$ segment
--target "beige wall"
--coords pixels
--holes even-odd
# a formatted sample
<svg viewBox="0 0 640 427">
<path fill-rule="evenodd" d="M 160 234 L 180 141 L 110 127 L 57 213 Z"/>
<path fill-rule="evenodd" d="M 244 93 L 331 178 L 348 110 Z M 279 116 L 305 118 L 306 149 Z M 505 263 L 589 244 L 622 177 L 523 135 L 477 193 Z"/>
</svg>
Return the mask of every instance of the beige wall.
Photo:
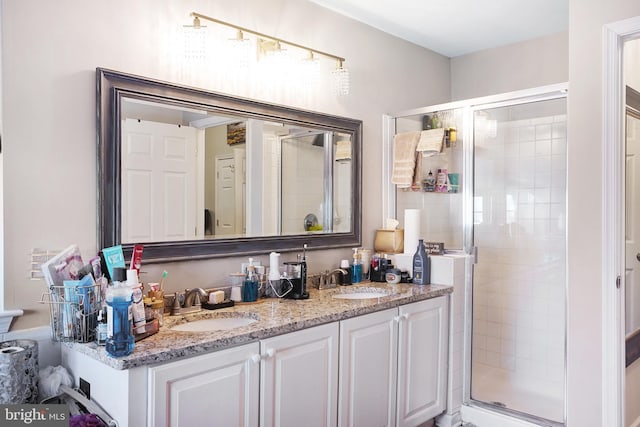
<svg viewBox="0 0 640 427">
<path fill-rule="evenodd" d="M 308 2 L 293 0 L 186 0 L 182 1 L 154 0 L 91 2 L 80 0 L 63 0 L 55 2 L 2 0 L 2 57 L 5 245 L 4 308 L 24 308 L 27 314 L 13 322 L 13 330 L 48 324 L 47 308 L 37 303 L 44 288 L 43 282 L 28 280 L 31 248 L 60 249 L 76 242 L 87 259 L 97 253 L 96 220 L 95 67 L 101 67 L 307 109 L 361 119 L 364 123 L 363 220 L 364 246 L 372 246 L 373 232 L 382 222 L 381 202 L 379 193 L 381 158 L 381 117 L 383 113 L 449 101 L 449 59 L 377 31 Z M 224 76 L 225 59 L 220 58 L 208 69 L 185 69 L 181 57 L 170 49 L 181 26 L 189 23 L 190 11 L 196 11 L 266 33 L 346 57 L 352 80 L 351 95 L 337 99 L 328 86 L 320 87 L 314 96 L 299 99 L 280 87 L 227 81 Z M 146 281 L 157 280 L 165 268 L 169 273 L 168 290 L 197 286 L 211 286 L 224 283 L 224 277 L 244 260 L 237 258 L 143 266 Z M 352 251 L 347 249 L 309 253 L 310 273 L 333 266 Z M 283 254 L 283 262 L 295 254 Z"/>
<path fill-rule="evenodd" d="M 640 3 L 635 0 L 617 0 L 599 1 L 569 0 L 570 21 L 569 26 L 569 77 L 570 85 L 568 101 L 568 195 L 568 250 L 569 258 L 568 271 L 569 281 L 568 298 L 569 302 L 568 323 L 568 419 L 571 426 L 592 426 L 601 425 L 602 407 L 602 287 L 601 279 L 602 267 L 601 235 L 602 223 L 602 190 L 601 181 L 593 178 L 601 176 L 602 151 L 605 143 L 601 138 L 602 130 L 601 120 L 603 108 L 602 91 L 602 28 L 605 24 L 640 15 Z"/>
<path fill-rule="evenodd" d="M 502 93 L 552 84 L 566 82 L 568 78 L 568 33 L 556 33 L 548 36 L 456 57 L 451 59 L 451 88 L 452 100 L 459 100 Z"/>
</svg>

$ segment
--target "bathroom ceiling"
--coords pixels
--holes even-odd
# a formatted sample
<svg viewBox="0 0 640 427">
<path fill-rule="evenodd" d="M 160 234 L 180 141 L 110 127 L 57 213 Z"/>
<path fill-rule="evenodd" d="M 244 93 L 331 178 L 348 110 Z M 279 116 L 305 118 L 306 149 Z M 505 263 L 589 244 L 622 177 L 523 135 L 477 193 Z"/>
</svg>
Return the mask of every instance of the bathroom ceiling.
<svg viewBox="0 0 640 427">
<path fill-rule="evenodd" d="M 391 34 L 449 57 L 453 57 L 477 51 L 540 37 L 550 34 L 566 31 L 568 27 L 568 0 L 311 0 L 312 2 Z"/>
</svg>

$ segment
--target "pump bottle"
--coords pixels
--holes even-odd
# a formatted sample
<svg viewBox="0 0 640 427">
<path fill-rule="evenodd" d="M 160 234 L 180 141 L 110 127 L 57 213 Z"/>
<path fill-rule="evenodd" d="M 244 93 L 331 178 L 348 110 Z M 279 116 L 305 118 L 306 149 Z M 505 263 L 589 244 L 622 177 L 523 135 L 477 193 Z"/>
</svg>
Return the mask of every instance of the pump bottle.
<svg viewBox="0 0 640 427">
<path fill-rule="evenodd" d="M 412 283 L 419 285 L 426 285 L 430 283 L 430 261 L 425 248 L 424 244 L 423 239 L 419 239 L 418 246 L 413 258 L 413 276 Z"/>
<path fill-rule="evenodd" d="M 354 248 L 353 251 L 354 251 L 352 264 L 351 267 L 351 283 L 358 283 L 362 281 L 362 267 L 360 259 L 360 255 L 358 252 L 358 248 Z"/>
</svg>

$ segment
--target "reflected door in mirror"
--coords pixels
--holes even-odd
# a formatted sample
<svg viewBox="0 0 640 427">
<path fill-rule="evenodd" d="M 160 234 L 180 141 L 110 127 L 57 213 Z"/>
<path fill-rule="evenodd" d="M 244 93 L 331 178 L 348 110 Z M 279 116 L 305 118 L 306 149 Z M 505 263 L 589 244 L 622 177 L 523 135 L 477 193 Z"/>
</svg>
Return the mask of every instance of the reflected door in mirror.
<svg viewBox="0 0 640 427">
<path fill-rule="evenodd" d="M 122 124 L 123 133 L 121 178 L 123 227 L 122 234 L 122 243 L 133 243 L 137 242 L 189 240 L 200 237 L 204 234 L 203 224 L 203 213 L 197 206 L 204 206 L 203 196 L 196 191 L 198 174 L 203 164 L 196 156 L 198 144 L 202 145 L 202 135 L 194 128 L 150 121 L 126 119 Z"/>
</svg>

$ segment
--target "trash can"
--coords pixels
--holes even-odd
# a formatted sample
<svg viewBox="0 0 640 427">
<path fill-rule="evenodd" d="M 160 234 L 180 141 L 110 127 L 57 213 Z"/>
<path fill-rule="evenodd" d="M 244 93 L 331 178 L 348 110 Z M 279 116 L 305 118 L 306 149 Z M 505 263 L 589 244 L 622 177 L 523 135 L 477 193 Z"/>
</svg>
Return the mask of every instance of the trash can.
<svg viewBox="0 0 640 427">
<path fill-rule="evenodd" d="M 3 386 L 0 389 L 0 404 L 30 404 L 37 403 L 38 397 L 38 343 L 33 340 L 11 340 L 9 341 L 0 342 L 0 382 Z"/>
</svg>

